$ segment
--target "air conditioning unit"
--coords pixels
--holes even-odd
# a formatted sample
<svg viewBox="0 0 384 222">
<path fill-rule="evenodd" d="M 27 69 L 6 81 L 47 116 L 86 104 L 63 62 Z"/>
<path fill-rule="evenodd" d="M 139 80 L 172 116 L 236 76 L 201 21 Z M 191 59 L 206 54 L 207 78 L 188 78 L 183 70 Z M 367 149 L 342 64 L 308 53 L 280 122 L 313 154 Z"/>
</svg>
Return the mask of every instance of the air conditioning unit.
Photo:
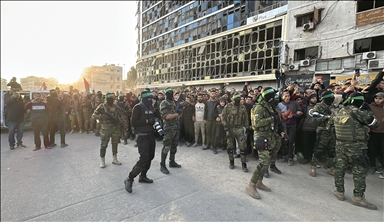
<svg viewBox="0 0 384 222">
<path fill-rule="evenodd" d="M 363 53 L 363 59 L 362 57 L 363 60 L 374 59 L 376 58 L 376 51 L 373 51 L 369 52 Z"/>
<path fill-rule="evenodd" d="M 310 64 L 310 60 L 308 59 L 304 59 L 306 60 L 301 60 L 300 62 L 300 66 L 305 67 L 305 66 L 309 66 Z"/>
<path fill-rule="evenodd" d="M 299 70 L 300 64 L 296 63 L 297 64 L 293 64 L 289 65 L 289 70 L 293 71 L 298 70 Z"/>
<path fill-rule="evenodd" d="M 314 28 L 314 23 L 312 22 L 310 22 L 303 25 L 303 30 L 306 31 L 313 30 Z"/>
<path fill-rule="evenodd" d="M 374 59 L 376 60 L 372 60 L 368 61 L 368 69 L 379 69 L 384 68 L 384 59 Z"/>
</svg>

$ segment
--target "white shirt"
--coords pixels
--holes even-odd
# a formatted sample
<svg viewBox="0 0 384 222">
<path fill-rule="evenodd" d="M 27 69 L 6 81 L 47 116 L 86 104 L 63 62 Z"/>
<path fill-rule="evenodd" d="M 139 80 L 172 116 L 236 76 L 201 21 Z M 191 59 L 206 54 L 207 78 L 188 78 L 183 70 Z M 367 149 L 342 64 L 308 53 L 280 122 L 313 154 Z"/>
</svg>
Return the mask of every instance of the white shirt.
<svg viewBox="0 0 384 222">
<path fill-rule="evenodd" d="M 195 115 L 196 121 L 203 121 L 204 119 L 204 113 L 205 105 L 206 104 L 197 102 L 195 105 Z"/>
</svg>

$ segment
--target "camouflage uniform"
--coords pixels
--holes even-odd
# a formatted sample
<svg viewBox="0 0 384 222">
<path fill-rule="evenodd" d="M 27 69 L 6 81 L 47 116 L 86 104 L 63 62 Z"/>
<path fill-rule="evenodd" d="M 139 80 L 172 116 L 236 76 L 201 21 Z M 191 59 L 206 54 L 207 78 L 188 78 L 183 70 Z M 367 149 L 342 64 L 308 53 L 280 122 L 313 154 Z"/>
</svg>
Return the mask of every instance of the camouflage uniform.
<svg viewBox="0 0 384 222">
<path fill-rule="evenodd" d="M 162 150 L 162 154 L 161 161 L 164 162 L 166 158 L 169 151 L 170 151 L 170 162 L 174 161 L 176 152 L 177 152 L 177 148 L 179 137 L 179 118 L 176 118 L 167 120 L 166 117 L 169 114 L 176 114 L 175 110 L 176 106 L 175 102 L 167 99 L 166 99 L 160 103 L 160 111 L 164 126 L 163 127 L 164 132 L 163 143 L 164 146 Z"/>
<path fill-rule="evenodd" d="M 94 106 L 97 107 L 104 102 L 102 96 L 101 92 L 100 94 L 98 93 L 96 97 L 95 96 Z M 101 125 L 99 121 L 96 121 L 96 127 L 95 131 L 96 135 L 100 133 Z"/>
<path fill-rule="evenodd" d="M 240 151 L 241 158 L 241 162 L 244 163 L 246 162 L 246 157 L 245 153 L 246 147 L 246 137 L 244 133 L 244 127 L 249 128 L 248 115 L 247 111 L 244 105 L 240 104 L 237 107 L 233 102 L 226 105 L 223 110 L 222 115 L 222 122 L 224 129 L 232 128 L 233 136 L 229 130 L 226 130 L 227 146 L 227 152 L 229 156 L 229 159 L 231 162 L 234 161 L 234 156 L 233 156 L 235 149 L 234 139 L 236 139 L 238 143 Z"/>
<path fill-rule="evenodd" d="M 124 101 L 117 101 L 117 104 L 121 109 L 123 113 L 122 119 L 123 117 L 123 122 L 124 122 L 121 130 L 122 134 L 123 135 L 121 135 L 124 140 L 125 144 L 130 135 L 129 133 L 130 123 L 130 116 L 132 112 L 132 109 L 129 103 L 130 102 Z"/>
<path fill-rule="evenodd" d="M 73 98 L 69 101 L 70 113 L 71 127 L 73 133 L 75 126 L 75 124 L 80 131 L 82 134 L 83 124 L 81 117 L 81 105 L 79 99 L 75 98 Z M 77 125 L 76 125 L 76 121 L 77 121 Z"/>
<path fill-rule="evenodd" d="M 316 112 L 322 115 L 317 115 L 313 114 L 313 122 L 317 125 L 316 132 L 316 142 L 314 150 L 312 157 L 311 166 L 315 166 L 319 163 L 319 159 L 320 159 L 322 155 L 326 155 L 327 159 L 327 167 L 330 168 L 334 166 L 335 148 L 335 138 L 330 129 L 326 128 L 329 118 L 327 117 L 332 115 L 332 106 L 329 106 L 323 102 L 322 102 L 315 105 L 313 109 L 313 113 Z"/>
<path fill-rule="evenodd" d="M 260 180 L 261 181 L 271 162 L 271 158 L 275 160 L 281 144 L 281 136 L 278 134 L 276 125 L 277 125 L 276 121 L 281 122 L 278 112 L 272 108 L 272 106 L 267 101 L 262 101 L 252 108 L 251 113 L 251 117 L 252 127 L 254 131 L 254 138 L 256 138 L 255 142 L 263 136 L 267 140 L 268 148 L 263 150 L 259 149 L 257 150 L 259 158 L 259 164 L 256 168 L 252 176 L 251 181 L 253 184 Z"/>
<path fill-rule="evenodd" d="M 379 123 L 374 117 L 371 111 L 361 110 L 352 106 L 345 106 L 347 107 L 341 108 L 339 112 L 333 115 L 328 124 L 328 128 L 335 127 L 336 141 L 336 148 L 335 181 L 335 185 L 338 192 L 344 193 L 344 179 L 345 171 L 350 164 L 352 169 L 354 184 L 355 187 L 353 192 L 355 196 L 359 197 L 363 196 L 366 188 L 366 184 L 365 180 L 369 167 L 369 161 L 367 155 L 367 145 L 369 137 L 369 130 L 368 125 L 371 129 L 377 127 Z M 345 114 L 349 115 L 353 121 L 352 126 L 342 126 L 338 125 L 338 118 Z M 354 113 L 356 119 L 352 117 L 351 113 Z M 350 134 L 346 140 L 346 134 Z"/>
<path fill-rule="evenodd" d="M 108 145 L 110 139 L 111 139 L 112 147 L 112 151 L 114 158 L 117 154 L 118 149 L 118 143 L 120 140 L 120 133 L 118 124 L 111 119 L 112 118 L 106 119 L 102 119 L 102 114 L 106 113 L 110 114 L 114 119 L 118 121 L 122 121 L 122 114 L 116 104 L 111 105 L 113 106 L 108 105 L 108 103 L 102 103 L 97 107 L 92 116 L 93 119 L 99 119 L 99 121 L 101 125 L 101 131 L 100 129 L 101 136 L 101 140 L 100 157 L 104 158 L 106 153 L 106 149 Z"/>
<path fill-rule="evenodd" d="M 84 128 L 87 133 L 89 133 L 89 130 L 92 129 L 93 129 L 93 122 L 92 115 L 93 111 L 92 106 L 92 101 L 90 97 L 90 94 L 86 95 L 88 96 L 83 97 L 82 104 L 82 109 L 84 121 Z"/>
</svg>

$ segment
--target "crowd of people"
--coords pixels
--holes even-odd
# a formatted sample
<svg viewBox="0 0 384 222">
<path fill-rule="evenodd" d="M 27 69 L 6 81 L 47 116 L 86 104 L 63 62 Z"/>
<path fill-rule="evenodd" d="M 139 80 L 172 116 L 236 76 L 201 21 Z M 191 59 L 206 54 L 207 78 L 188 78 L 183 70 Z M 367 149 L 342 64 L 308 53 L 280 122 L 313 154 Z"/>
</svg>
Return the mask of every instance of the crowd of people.
<svg viewBox="0 0 384 222">
<path fill-rule="evenodd" d="M 364 199 L 365 178 L 369 168 L 383 180 L 384 152 L 384 72 L 380 72 L 368 87 L 357 88 L 359 72 L 357 72 L 342 85 L 332 84 L 325 86 L 321 80 L 314 77 L 312 85 L 305 89 L 296 82 L 279 90 L 261 86 L 252 88 L 251 83 L 245 82 L 243 90 L 227 89 L 228 84 L 207 90 L 202 87 L 184 86 L 175 89 L 167 88 L 163 91 L 156 89 L 145 89 L 137 96 L 133 93 L 108 93 L 104 96 L 101 92 L 81 93 L 72 87 L 67 94 L 57 88 L 50 91 L 50 95 L 44 99 L 40 93 L 35 93 L 33 100 L 21 99 L 17 91 L 12 89 L 12 95 L 6 102 L 8 111 L 9 141 L 10 149 L 25 147 L 22 141 L 24 120 L 29 115 L 34 133 L 35 151 L 41 149 L 40 133 L 43 135 L 43 144 L 47 150 L 55 146 L 55 134 L 60 133 L 61 147 L 67 147 L 65 139 L 66 133 L 88 133 L 93 132 L 102 139 L 100 151 L 100 168 L 105 168 L 105 152 L 111 138 L 114 164 L 121 164 L 117 159 L 117 147 L 121 140 L 127 145 L 128 139 L 135 140 L 140 154 L 140 159 L 135 165 L 125 181 L 125 187 L 128 192 L 132 192 L 132 185 L 135 177 L 140 174 L 139 182 L 152 183 L 147 174 L 154 156 L 155 140 L 163 141 L 160 166 L 160 171 L 166 174 L 170 173 L 165 163 L 169 152 L 169 167 L 181 168 L 175 159 L 178 146 L 199 147 L 203 150 L 211 150 L 213 154 L 223 151 L 227 151 L 230 169 L 235 169 L 235 158 L 240 158 L 242 170 L 247 173 L 247 159 L 251 154 L 260 161 L 246 189 L 252 197 L 260 199 L 257 190 L 272 191 L 262 181 L 264 177 L 269 177 L 269 170 L 279 174 L 283 173 L 276 167 L 276 162 L 293 166 L 297 163 L 310 164 L 309 175 L 315 177 L 322 160 L 326 160 L 327 173 L 335 177 L 335 196 L 340 200 L 344 200 L 344 173 L 349 171 L 354 174 L 355 186 L 353 204 L 371 209 L 376 207 Z M 17 144 L 14 138 L 16 132 Z"/>
</svg>

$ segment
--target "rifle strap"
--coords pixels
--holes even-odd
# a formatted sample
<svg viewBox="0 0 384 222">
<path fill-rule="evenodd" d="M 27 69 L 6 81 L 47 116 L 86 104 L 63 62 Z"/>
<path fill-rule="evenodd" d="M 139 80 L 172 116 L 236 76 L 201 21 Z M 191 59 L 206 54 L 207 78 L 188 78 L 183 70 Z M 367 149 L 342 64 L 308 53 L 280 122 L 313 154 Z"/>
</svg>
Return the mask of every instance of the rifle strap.
<svg viewBox="0 0 384 222">
<path fill-rule="evenodd" d="M 350 114 L 353 118 L 354 119 L 360 123 L 360 124 L 365 125 L 367 125 L 365 123 L 361 122 L 353 111 L 351 111 Z"/>
</svg>

